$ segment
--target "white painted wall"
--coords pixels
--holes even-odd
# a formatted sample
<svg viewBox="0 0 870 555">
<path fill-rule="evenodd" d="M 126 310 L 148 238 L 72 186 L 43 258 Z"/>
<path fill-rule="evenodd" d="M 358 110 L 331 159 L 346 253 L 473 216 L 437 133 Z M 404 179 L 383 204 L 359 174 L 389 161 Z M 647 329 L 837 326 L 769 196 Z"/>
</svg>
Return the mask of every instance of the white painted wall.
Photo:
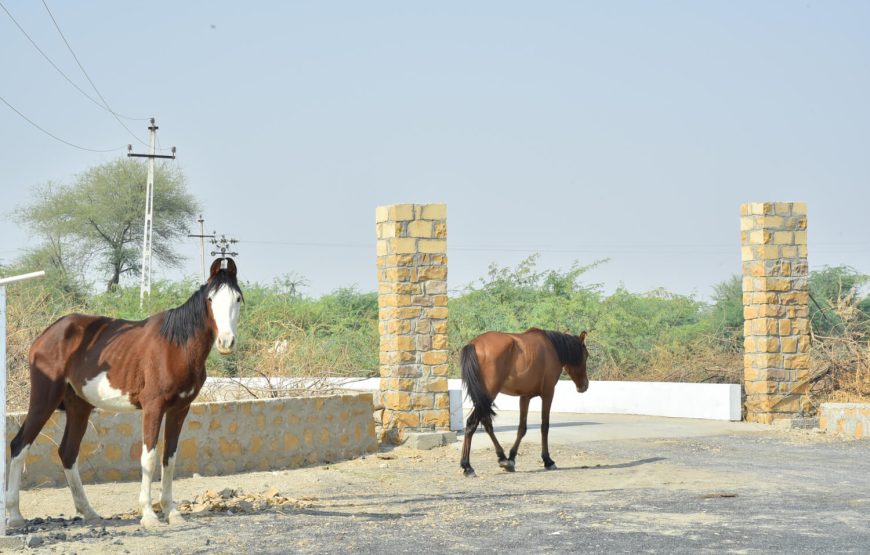
<svg viewBox="0 0 870 555">
<path fill-rule="evenodd" d="M 740 421 L 742 417 L 741 385 L 736 384 L 701 384 L 697 383 L 592 381 L 588 390 L 584 394 L 577 393 L 573 382 L 563 379 L 557 385 L 551 412 L 590 414 L 628 414 L 730 421 Z M 462 390 L 460 379 L 449 379 L 449 389 L 451 430 L 460 430 L 464 429 L 464 416 L 472 406 Z M 313 381 L 327 381 L 337 386 L 353 390 L 370 391 L 379 389 L 379 378 L 357 379 L 327 378 Z M 232 382 L 241 382 L 250 387 L 267 387 L 266 381 L 261 378 L 232 379 L 224 378 L 209 378 L 205 387 L 211 391 L 234 387 Z M 500 394 L 494 402 L 498 410 L 519 411 L 519 398 Z M 274 388 L 297 387 L 301 380 L 286 379 L 270 382 Z M 530 411 L 541 411 L 540 397 L 530 402 Z"/>
<path fill-rule="evenodd" d="M 586 414 L 630 414 L 735 421 L 741 420 L 741 386 L 736 384 L 713 384 L 658 382 L 628 382 L 592 381 L 584 394 L 577 393 L 573 381 L 563 380 L 557 384 L 551 411 Z M 501 394 L 496 397 L 495 404 L 499 410 L 519 410 L 519 398 Z M 534 398 L 530 404 L 530 411 L 540 411 L 541 405 L 540 398 Z M 461 379 L 450 380 L 449 389 L 461 388 Z M 471 408 L 470 400 L 463 398 L 464 408 Z"/>
</svg>

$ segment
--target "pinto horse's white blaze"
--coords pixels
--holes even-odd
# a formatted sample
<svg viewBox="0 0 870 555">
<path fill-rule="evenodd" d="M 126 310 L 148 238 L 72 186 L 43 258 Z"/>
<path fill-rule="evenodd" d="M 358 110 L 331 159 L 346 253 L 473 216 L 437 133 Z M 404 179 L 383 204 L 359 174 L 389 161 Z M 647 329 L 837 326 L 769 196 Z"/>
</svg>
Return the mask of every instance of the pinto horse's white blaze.
<svg viewBox="0 0 870 555">
<path fill-rule="evenodd" d="M 229 354 L 233 351 L 237 326 L 239 320 L 241 297 L 240 293 L 227 286 L 223 286 L 209 295 L 213 317 L 217 327 L 217 336 L 214 344 L 220 354 Z"/>
<path fill-rule="evenodd" d="M 81 396 L 91 404 L 98 408 L 112 412 L 131 412 L 139 409 L 130 402 L 129 396 L 122 391 L 113 387 L 110 383 L 108 377 L 107 372 L 101 372 L 100 374 L 86 381 L 82 387 Z"/>
<path fill-rule="evenodd" d="M 81 480 L 76 461 L 69 469 L 64 468 L 64 472 L 73 497 L 75 509 L 82 515 L 86 522 L 92 522 L 101 518 L 90 505 L 86 496 Z"/>
<path fill-rule="evenodd" d="M 8 485 L 6 491 L 6 514 L 8 522 L 8 526 L 13 527 L 22 526 L 25 522 L 19 508 L 19 499 L 20 483 L 24 464 L 30 445 L 25 445 L 18 455 L 11 459 L 8 474 Z"/>
<path fill-rule="evenodd" d="M 143 442 L 140 460 L 142 468 L 142 479 L 139 500 L 142 515 L 141 524 L 146 527 L 160 524 L 152 506 L 151 485 L 158 458 L 156 446 L 149 451 Z"/>
</svg>

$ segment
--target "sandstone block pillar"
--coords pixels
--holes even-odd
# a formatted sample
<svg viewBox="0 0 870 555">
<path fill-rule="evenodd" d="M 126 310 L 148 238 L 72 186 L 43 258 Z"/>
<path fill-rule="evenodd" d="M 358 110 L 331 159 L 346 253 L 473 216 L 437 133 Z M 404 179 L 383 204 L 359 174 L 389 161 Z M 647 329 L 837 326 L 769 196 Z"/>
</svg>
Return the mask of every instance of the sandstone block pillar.
<svg viewBox="0 0 870 555">
<path fill-rule="evenodd" d="M 807 240 L 807 217 L 806 204 L 801 202 L 744 203 L 741 207 L 741 227 L 744 321 L 744 378 L 746 419 L 753 422 L 770 423 L 777 419 L 807 414 L 810 409 L 808 394 L 810 336 L 809 331 Z"/>
<path fill-rule="evenodd" d="M 448 357 L 447 342 L 447 303 L 446 204 L 396 204 L 376 208 L 377 262 L 379 293 L 379 310 L 381 398 L 384 406 L 381 438 L 398 443 L 404 441 L 406 432 L 449 431 Z"/>
</svg>

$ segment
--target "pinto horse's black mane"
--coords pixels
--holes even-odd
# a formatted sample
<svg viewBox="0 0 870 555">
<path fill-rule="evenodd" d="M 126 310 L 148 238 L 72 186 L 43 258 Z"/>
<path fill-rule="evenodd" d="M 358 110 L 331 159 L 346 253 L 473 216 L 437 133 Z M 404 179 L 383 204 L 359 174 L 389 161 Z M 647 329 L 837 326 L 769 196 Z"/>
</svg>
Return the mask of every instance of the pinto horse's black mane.
<svg viewBox="0 0 870 555">
<path fill-rule="evenodd" d="M 537 331 L 543 333 L 548 339 L 556 351 L 561 364 L 574 366 L 580 364 L 583 359 L 583 354 L 585 347 L 578 337 L 568 334 L 556 331 L 544 330 L 534 328 L 528 331 Z"/>
<path fill-rule="evenodd" d="M 222 286 L 227 286 L 242 295 L 236 276 L 223 269 L 210 277 L 207 283 L 203 285 L 183 304 L 178 307 L 166 311 L 164 320 L 161 326 L 160 334 L 175 344 L 183 345 L 200 330 L 204 327 L 207 313 L 207 298 L 210 293 L 219 290 Z"/>
</svg>

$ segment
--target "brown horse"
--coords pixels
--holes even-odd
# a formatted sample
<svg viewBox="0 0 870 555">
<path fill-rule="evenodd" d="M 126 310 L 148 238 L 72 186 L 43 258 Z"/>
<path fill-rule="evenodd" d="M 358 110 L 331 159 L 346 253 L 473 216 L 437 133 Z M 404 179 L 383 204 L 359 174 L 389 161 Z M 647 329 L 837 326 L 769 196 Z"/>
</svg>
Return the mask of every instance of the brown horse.
<svg viewBox="0 0 870 555">
<path fill-rule="evenodd" d="M 461 465 L 465 476 L 474 477 L 475 473 L 470 464 L 470 452 L 472 437 L 479 423 L 483 424 L 494 445 L 500 466 L 507 471 L 514 472 L 515 460 L 520 443 L 525 434 L 530 399 L 539 395 L 542 400 L 541 428 L 542 442 L 542 459 L 547 470 L 555 469 L 556 465 L 549 455 L 548 442 L 549 414 L 556 384 L 564 367 L 580 393 L 586 392 L 589 384 L 586 367 L 588 352 L 585 343 L 586 331 L 577 336 L 533 328 L 521 334 L 487 332 L 471 340 L 461 351 L 462 378 L 468 395 L 472 400 L 474 407 L 466 423 Z M 492 427 L 493 402 L 498 392 L 520 397 L 520 421 L 516 440 L 507 458 L 497 439 Z"/>
<path fill-rule="evenodd" d="M 15 527 L 26 524 L 19 510 L 19 491 L 22 468 L 28 450 L 53 412 L 59 408 L 66 412 L 66 425 L 59 453 L 76 509 L 89 523 L 100 519 L 87 500 L 78 471 L 77 458 L 90 414 L 95 407 L 114 412 L 142 410 L 142 446 L 141 457 L 142 479 L 139 501 L 144 527 L 159 524 L 151 502 L 151 484 L 157 461 L 157 443 L 162 419 L 166 418 L 162 468 L 162 490 L 160 500 L 163 512 L 171 524 L 183 521 L 172 500 L 172 484 L 178 439 L 191 403 L 199 392 L 206 378 L 205 362 L 213 344 L 222 355 L 233 351 L 242 297 L 233 260 L 219 258 L 212 263 L 209 280 L 181 306 L 152 316 L 144 321 L 129 321 L 100 316 L 71 314 L 57 320 L 36 339 L 29 353 L 31 389 L 28 413 L 21 428 L 11 443 L 11 459 L 6 496 L 8 526 Z"/>
</svg>

